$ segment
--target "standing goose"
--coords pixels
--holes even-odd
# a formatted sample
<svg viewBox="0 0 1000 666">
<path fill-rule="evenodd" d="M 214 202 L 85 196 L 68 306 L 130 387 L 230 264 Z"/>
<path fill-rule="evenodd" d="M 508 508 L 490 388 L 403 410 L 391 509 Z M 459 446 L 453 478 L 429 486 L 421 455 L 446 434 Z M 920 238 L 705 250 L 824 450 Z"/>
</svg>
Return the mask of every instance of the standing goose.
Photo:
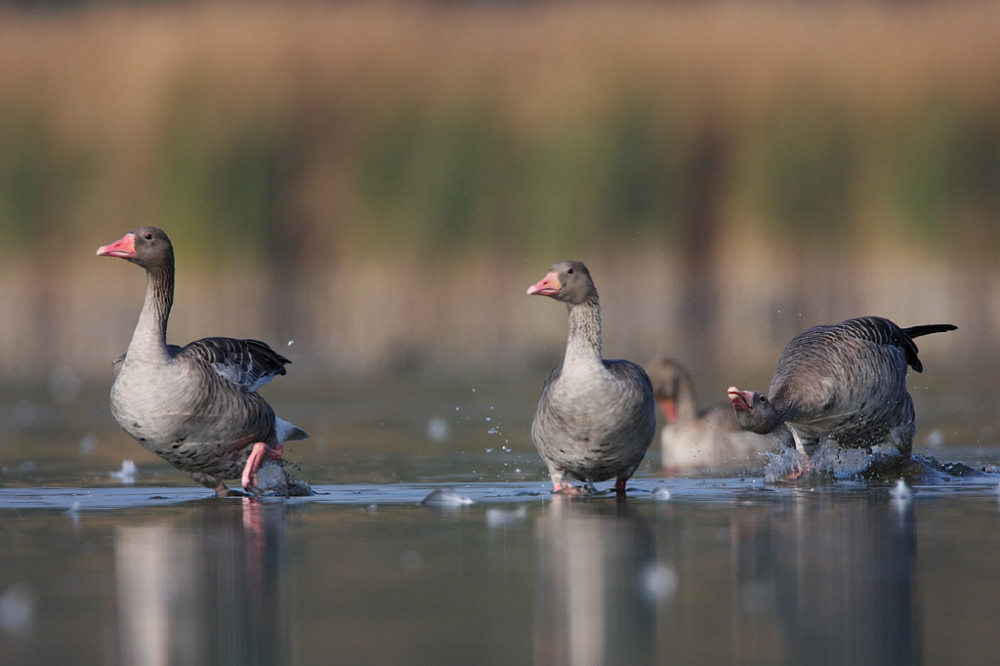
<svg viewBox="0 0 1000 666">
<path fill-rule="evenodd" d="M 755 453 L 794 447 L 791 434 L 785 425 L 780 425 L 771 433 L 763 435 L 743 430 L 734 418 L 728 401 L 703 410 L 699 410 L 694 383 L 691 376 L 681 363 L 669 357 L 657 357 L 646 366 L 652 384 L 655 398 L 666 420 L 661 433 L 662 461 L 664 468 L 671 471 L 705 468 L 734 468 L 750 464 Z"/>
<path fill-rule="evenodd" d="M 531 429 L 534 444 L 547 465 L 555 492 L 573 494 L 579 492 L 568 479 L 575 478 L 589 485 L 615 477 L 615 492 L 623 494 L 628 480 L 639 466 L 653 438 L 655 431 L 654 400 L 650 381 L 641 367 L 627 360 L 603 360 L 601 356 L 601 320 L 598 293 L 586 267 L 581 262 L 563 261 L 552 266 L 544 278 L 527 289 L 527 294 L 548 296 L 565 303 L 569 311 L 569 330 L 564 361 L 551 372 L 543 388 Z"/>
<path fill-rule="evenodd" d="M 200 339 L 183 347 L 166 344 L 166 328 L 173 299 L 174 281 L 174 257 L 172 244 L 162 229 L 140 226 L 113 243 L 99 248 L 97 255 L 123 258 L 147 270 L 147 288 L 141 312 L 126 354 L 114 362 L 111 395 L 112 413 L 121 427 L 147 449 L 224 497 L 228 491 L 223 479 L 240 478 L 244 488 L 256 491 L 258 470 L 265 458 L 280 460 L 283 441 L 307 438 L 306 432 L 278 418 L 257 390 L 277 375 L 284 375 L 288 360 L 260 341 L 216 337 Z M 287 490 L 291 494 L 308 494 L 308 487 L 291 479 Z"/>
<path fill-rule="evenodd" d="M 828 439 L 843 447 L 868 448 L 882 444 L 892 445 L 903 457 L 909 457 L 915 432 L 915 416 L 912 400 L 906 389 L 907 365 L 921 373 L 922 368 L 914 338 L 928 334 L 956 330 L 956 326 L 948 324 L 921 325 L 902 329 L 888 319 L 877 317 L 861 317 L 836 324 L 815 326 L 795 336 L 785 347 L 779 358 L 769 390 L 769 398 L 756 391 L 741 391 L 733 386 L 727 390 L 741 428 L 758 433 L 770 433 L 781 423 L 786 423 L 794 436 L 797 450 L 805 454 L 812 454 L 821 441 Z"/>
</svg>

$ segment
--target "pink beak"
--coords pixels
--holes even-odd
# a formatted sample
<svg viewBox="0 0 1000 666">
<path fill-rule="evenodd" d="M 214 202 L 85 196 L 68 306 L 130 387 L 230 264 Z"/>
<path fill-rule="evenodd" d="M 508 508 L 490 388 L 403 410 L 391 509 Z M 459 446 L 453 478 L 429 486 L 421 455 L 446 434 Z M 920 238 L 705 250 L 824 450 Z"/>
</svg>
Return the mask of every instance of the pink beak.
<svg viewBox="0 0 1000 666">
<path fill-rule="evenodd" d="M 740 409 L 747 412 L 751 411 L 752 399 L 752 391 L 741 391 L 735 387 L 730 387 L 727 391 L 729 399 L 734 409 Z"/>
<path fill-rule="evenodd" d="M 562 286 L 558 280 L 558 276 L 556 272 L 550 272 L 541 280 L 528 288 L 527 295 L 538 295 L 553 296 L 560 293 Z"/>
<path fill-rule="evenodd" d="M 668 423 L 672 424 L 677 423 L 679 417 L 678 416 L 675 399 L 670 398 L 659 400 L 660 407 Z"/>
<path fill-rule="evenodd" d="M 97 251 L 97 256 L 109 256 L 125 258 L 133 257 L 135 254 L 134 242 L 135 238 L 133 233 L 128 233 L 120 239 L 108 245 L 99 247 Z"/>
</svg>

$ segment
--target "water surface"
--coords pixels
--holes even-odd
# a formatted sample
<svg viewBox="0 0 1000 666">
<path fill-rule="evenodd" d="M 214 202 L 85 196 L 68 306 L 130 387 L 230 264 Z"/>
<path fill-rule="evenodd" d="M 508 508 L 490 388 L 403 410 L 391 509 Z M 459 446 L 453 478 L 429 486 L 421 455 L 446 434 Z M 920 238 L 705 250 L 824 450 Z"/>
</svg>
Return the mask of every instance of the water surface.
<svg viewBox="0 0 1000 666">
<path fill-rule="evenodd" d="M 451 386 L 424 395 L 375 387 L 343 402 L 296 396 L 284 400 L 283 415 L 311 430 L 314 437 L 287 450 L 319 494 L 308 498 L 217 499 L 144 452 L 111 424 L 103 394 L 90 392 L 61 407 L 28 397 L 5 403 L 0 436 L 0 526 L 0 663 L 400 663 L 415 664 L 788 663 L 992 663 L 1000 650 L 999 477 L 988 474 L 915 485 L 909 498 L 897 498 L 891 485 L 844 481 L 811 485 L 768 485 L 761 474 L 660 477 L 655 451 L 634 479 L 625 502 L 608 493 L 587 499 L 554 498 L 525 433 L 537 392 L 516 386 Z M 989 442 L 951 440 L 950 429 L 934 455 L 980 467 L 1000 462 Z M 454 491 L 464 502 L 449 506 L 421 503 L 433 491 Z M 113 477 L 126 457 L 137 461 L 135 480 Z"/>
</svg>

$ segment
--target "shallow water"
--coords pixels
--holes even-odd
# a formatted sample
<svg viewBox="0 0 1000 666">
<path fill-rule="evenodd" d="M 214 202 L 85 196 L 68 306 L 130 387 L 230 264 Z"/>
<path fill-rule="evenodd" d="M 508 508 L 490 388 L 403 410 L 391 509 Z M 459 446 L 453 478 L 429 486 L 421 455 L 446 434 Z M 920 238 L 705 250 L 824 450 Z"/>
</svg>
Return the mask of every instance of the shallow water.
<svg viewBox="0 0 1000 666">
<path fill-rule="evenodd" d="M 101 390 L 57 407 L 43 396 L 6 401 L 0 431 L 0 663 L 495 663 L 499 664 L 702 663 L 992 663 L 1000 649 L 999 478 L 992 474 L 914 485 L 910 498 L 899 498 L 892 485 L 842 481 L 809 486 L 766 484 L 762 475 L 659 477 L 655 451 L 633 481 L 625 502 L 608 493 L 587 499 L 553 498 L 527 436 L 536 387 L 442 387 L 424 394 L 375 386 L 329 402 L 312 396 L 271 396 L 285 417 L 309 429 L 314 437 L 287 450 L 319 494 L 308 498 L 217 499 L 141 450 L 111 424 Z M 980 466 L 1000 463 L 995 447 L 985 441 L 947 441 L 933 451 L 939 459 Z M 139 471 L 132 484 L 110 475 L 133 458 Z M 432 493 L 443 502 L 422 503 Z"/>
</svg>

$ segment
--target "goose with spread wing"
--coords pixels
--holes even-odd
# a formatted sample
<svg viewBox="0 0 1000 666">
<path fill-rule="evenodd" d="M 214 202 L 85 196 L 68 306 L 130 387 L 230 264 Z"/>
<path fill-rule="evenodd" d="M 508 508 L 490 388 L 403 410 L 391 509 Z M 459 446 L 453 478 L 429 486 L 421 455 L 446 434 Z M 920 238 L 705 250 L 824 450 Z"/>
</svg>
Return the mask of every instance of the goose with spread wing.
<svg viewBox="0 0 1000 666">
<path fill-rule="evenodd" d="M 284 441 L 307 438 L 306 432 L 279 418 L 257 390 L 277 375 L 285 375 L 289 360 L 261 341 L 217 337 L 203 338 L 182 347 L 166 343 L 166 330 L 174 293 L 174 251 L 166 232 L 154 227 L 139 227 L 113 243 L 98 248 L 97 255 L 123 258 L 147 270 L 147 287 L 144 302 L 127 352 L 114 363 L 111 402 L 113 415 L 122 428 L 145 448 L 224 497 L 229 492 L 223 480 L 238 478 L 246 490 L 256 490 L 260 466 L 267 460 L 280 462 Z M 286 494 L 309 494 L 308 486 L 286 474 Z"/>
</svg>

